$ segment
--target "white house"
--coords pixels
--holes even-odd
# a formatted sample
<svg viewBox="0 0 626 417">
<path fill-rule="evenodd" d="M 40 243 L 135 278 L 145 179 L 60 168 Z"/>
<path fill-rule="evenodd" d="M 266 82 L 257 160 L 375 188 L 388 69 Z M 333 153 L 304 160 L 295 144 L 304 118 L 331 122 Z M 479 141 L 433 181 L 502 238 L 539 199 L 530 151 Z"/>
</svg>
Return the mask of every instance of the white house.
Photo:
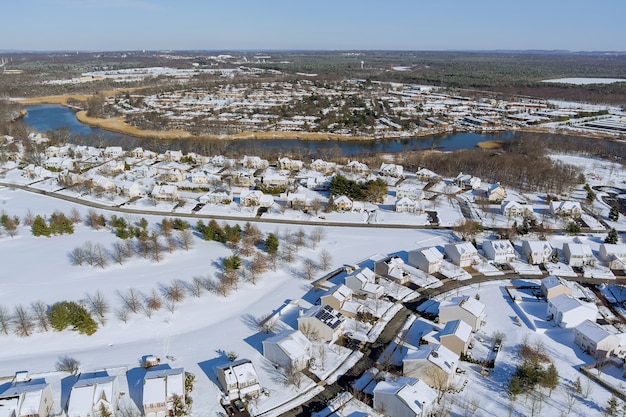
<svg viewBox="0 0 626 417">
<path fill-rule="evenodd" d="M 310 167 L 314 171 L 326 173 L 327 172 L 334 172 L 336 169 L 336 163 L 332 162 L 328 162 L 320 159 L 316 159 L 311 162 Z"/>
<path fill-rule="evenodd" d="M 574 328 L 574 341 L 582 350 L 597 359 L 606 358 L 619 348 L 620 342 L 619 336 L 610 333 L 594 321 L 590 320 L 585 320 Z"/>
<path fill-rule="evenodd" d="M 377 299 L 384 295 L 384 288 L 380 285 L 376 284 L 375 279 L 375 273 L 369 268 L 366 267 L 361 269 L 357 269 L 348 273 L 344 280 L 345 285 L 352 290 L 355 294 Z"/>
<path fill-rule="evenodd" d="M 541 280 L 541 289 L 544 296 L 547 300 L 549 300 L 563 294 L 570 296 L 572 295 L 572 289 L 566 285 L 562 278 L 552 275 Z"/>
<path fill-rule="evenodd" d="M 298 330 L 308 337 L 314 336 L 320 340 L 326 341 L 332 343 L 339 338 L 342 333 L 343 325 L 345 321 L 345 317 L 338 311 L 327 305 L 318 305 L 306 310 L 302 316 L 298 318 Z"/>
<path fill-rule="evenodd" d="M 166 365 L 153 368 L 147 370 L 144 378 L 142 406 L 145 417 L 161 417 L 167 415 L 172 408 L 173 395 L 178 395 L 184 404 L 185 396 L 184 383 L 185 377 L 183 368 L 177 368 L 173 369 Z"/>
<path fill-rule="evenodd" d="M 277 164 L 279 169 L 283 170 L 298 171 L 302 170 L 303 166 L 303 162 L 299 160 L 293 160 L 289 158 L 285 157 L 283 157 L 278 159 Z"/>
<path fill-rule="evenodd" d="M 240 194 L 240 205 L 247 207 L 255 206 L 264 207 L 271 207 L 274 202 L 273 197 L 258 190 L 242 190 Z"/>
<path fill-rule="evenodd" d="M 247 168 L 258 169 L 265 169 L 269 166 L 269 162 L 257 156 L 244 156 L 241 162 L 243 166 L 243 167 Z"/>
<path fill-rule="evenodd" d="M 287 330 L 265 340 L 262 342 L 263 348 L 263 356 L 267 359 L 285 369 L 290 369 L 301 370 L 307 368 L 311 357 L 310 354 L 312 347 L 311 343 L 299 330 Z"/>
<path fill-rule="evenodd" d="M 436 403 L 437 397 L 437 393 L 421 380 L 413 378 L 400 377 L 394 380 L 378 382 L 373 391 L 374 397 L 373 401 L 374 405 L 374 409 L 379 411 L 388 416 L 399 417 L 423 417 L 429 415 Z"/>
<path fill-rule="evenodd" d="M 12 382 L 8 384 L 0 385 L 0 414 L 9 417 L 48 417 L 52 410 L 54 402 L 50 385 L 43 378 L 37 379 L 30 379 L 27 372 L 18 372 Z"/>
<path fill-rule="evenodd" d="M 138 183 L 134 181 L 124 181 L 119 188 L 119 191 L 122 195 L 127 196 L 132 198 L 135 197 L 139 196 L 141 193 L 141 189 Z"/>
<path fill-rule="evenodd" d="M 484 304 L 472 297 L 467 296 L 465 297 L 457 297 L 447 300 L 442 301 L 439 306 L 439 324 L 445 324 L 450 321 L 456 320 L 460 320 L 464 321 L 471 326 L 473 331 L 477 331 L 484 325 L 486 316 Z"/>
<path fill-rule="evenodd" d="M 334 208 L 338 211 L 351 211 L 353 207 L 353 201 L 348 197 L 344 195 L 340 195 L 342 196 L 338 196 L 333 199 Z"/>
<path fill-rule="evenodd" d="M 552 258 L 553 249 L 549 242 L 540 240 L 522 240 L 522 252 L 527 259 L 527 263 L 535 265 L 542 264 L 547 262 Z"/>
<path fill-rule="evenodd" d="M 220 204 L 227 201 L 232 201 L 231 196 L 225 192 L 214 191 L 203 194 L 202 196 L 198 197 L 198 202 L 206 204 Z"/>
<path fill-rule="evenodd" d="M 180 197 L 177 186 L 173 185 L 155 185 L 150 193 L 153 198 L 163 200 L 175 200 Z"/>
<path fill-rule="evenodd" d="M 404 376 L 418 378 L 423 381 L 429 386 L 433 388 L 442 388 L 448 386 L 452 383 L 459 362 L 460 356 L 456 353 L 441 344 L 428 344 L 420 346 L 417 350 L 413 349 L 409 349 L 402 361 L 402 371 Z"/>
<path fill-rule="evenodd" d="M 599 256 L 602 261 L 606 262 L 609 268 L 614 269 L 625 269 L 626 265 L 626 244 L 610 244 L 604 243 L 600 245 L 599 252 Z"/>
<path fill-rule="evenodd" d="M 400 200 L 404 198 L 408 198 L 414 201 L 423 200 L 425 196 L 424 190 L 420 186 L 413 184 L 407 183 L 403 183 L 396 188 L 396 199 Z"/>
<path fill-rule="evenodd" d="M 375 262 L 374 269 L 375 273 L 391 280 L 397 283 L 402 285 L 407 283 L 410 279 L 410 275 L 404 269 L 404 261 L 398 255 L 394 255 L 380 261 Z"/>
<path fill-rule="evenodd" d="M 216 367 L 216 374 L 226 397 L 229 401 L 240 399 L 254 398 L 259 396 L 261 389 L 256 371 L 251 361 L 247 359 L 241 359 L 234 362 L 232 362 Z"/>
<path fill-rule="evenodd" d="M 120 157 L 123 153 L 123 151 L 122 147 L 118 146 L 110 146 L 105 148 L 104 152 L 104 156 L 107 158 L 116 158 Z"/>
<path fill-rule="evenodd" d="M 557 326 L 565 328 L 572 328 L 577 326 L 585 320 L 595 321 L 598 313 L 598 308 L 594 303 L 584 302 L 576 298 L 571 297 L 565 294 L 562 294 L 548 300 L 547 316 L 547 320 L 553 320 Z"/>
<path fill-rule="evenodd" d="M 500 201 L 505 200 L 503 199 L 507 197 L 507 193 L 504 187 L 501 186 L 499 182 L 493 184 L 487 189 L 486 194 L 487 200 L 492 201 Z"/>
<path fill-rule="evenodd" d="M 398 213 L 421 213 L 422 211 L 421 207 L 413 200 L 407 197 L 404 197 L 396 201 L 395 206 L 395 211 Z"/>
<path fill-rule="evenodd" d="M 102 409 L 106 410 L 113 417 L 116 415 L 118 405 L 119 393 L 117 377 L 109 375 L 105 372 L 90 374 L 81 374 L 79 378 L 73 386 L 71 390 L 67 410 L 67 417 L 86 417 L 99 416 Z"/>
<path fill-rule="evenodd" d="M 457 175 L 454 181 L 458 187 L 463 188 L 468 188 L 476 190 L 480 187 L 481 183 L 481 179 L 477 177 L 474 177 L 468 174 L 463 174 L 462 172 Z"/>
<path fill-rule="evenodd" d="M 438 174 L 426 168 L 419 168 L 416 172 L 416 176 L 418 180 L 426 182 L 429 181 L 434 178 L 438 177 Z"/>
<path fill-rule="evenodd" d="M 456 319 L 456 320 L 448 321 L 439 334 L 440 344 L 458 355 L 466 354 L 469 348 L 472 338 L 472 327 L 464 321 Z"/>
<path fill-rule="evenodd" d="M 569 265 L 573 267 L 581 267 L 587 265 L 593 265 L 595 262 L 595 258 L 593 255 L 591 247 L 587 244 L 571 243 L 563 243 L 563 255 L 567 260 Z"/>
<path fill-rule="evenodd" d="M 515 201 L 503 201 L 500 206 L 501 212 L 504 216 L 509 217 L 527 216 L 533 213 L 533 206 L 525 204 L 521 204 Z"/>
<path fill-rule="evenodd" d="M 466 267 L 471 266 L 474 258 L 478 255 L 478 251 L 471 242 L 459 242 L 461 243 L 450 244 L 446 244 L 444 248 L 446 256 L 456 265 L 462 267 Z"/>
<path fill-rule="evenodd" d="M 179 162 L 183 157 L 183 152 L 179 150 L 167 150 L 164 155 L 165 160 L 171 162 Z"/>
<path fill-rule="evenodd" d="M 401 165 L 389 163 L 385 163 L 383 162 L 380 167 L 378 171 L 378 174 L 382 176 L 398 177 L 402 177 L 403 175 L 403 166 Z"/>
<path fill-rule="evenodd" d="M 510 241 L 505 239 L 501 239 L 497 240 L 487 240 L 483 241 L 482 246 L 483 251 L 487 259 L 491 260 L 499 264 L 504 264 L 515 260 L 517 256 L 514 248 Z"/>
<path fill-rule="evenodd" d="M 582 209 L 579 202 L 567 201 L 551 201 L 549 206 L 551 214 L 557 217 L 566 217 L 579 218 L 582 213 Z"/>
<path fill-rule="evenodd" d="M 408 263 L 413 266 L 429 274 L 439 272 L 444 261 L 444 256 L 436 247 L 429 247 L 429 248 L 413 250 L 408 252 Z"/>
<path fill-rule="evenodd" d="M 354 173 L 366 173 L 369 171 L 369 167 L 365 164 L 355 160 L 353 160 L 348 162 L 347 166 L 346 166 L 348 171 Z"/>
</svg>

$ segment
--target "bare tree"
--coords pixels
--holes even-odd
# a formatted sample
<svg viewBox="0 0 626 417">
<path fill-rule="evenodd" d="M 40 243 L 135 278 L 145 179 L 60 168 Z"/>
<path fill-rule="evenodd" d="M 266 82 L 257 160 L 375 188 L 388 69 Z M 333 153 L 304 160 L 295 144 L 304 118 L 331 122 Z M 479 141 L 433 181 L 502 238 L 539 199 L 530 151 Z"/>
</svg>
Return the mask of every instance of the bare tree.
<svg viewBox="0 0 626 417">
<path fill-rule="evenodd" d="M 55 365 L 57 371 L 70 373 L 75 374 L 77 373 L 80 367 L 80 362 L 74 358 L 67 356 L 61 356 L 57 361 Z"/>
<path fill-rule="evenodd" d="M 283 369 L 283 380 L 284 384 L 288 386 L 292 385 L 299 389 L 304 379 L 304 376 L 301 371 L 294 367 L 291 365 Z"/>
<path fill-rule="evenodd" d="M 319 365 L 321 370 L 324 370 L 326 365 L 326 359 L 327 359 L 325 343 L 317 341 L 315 345 L 316 346 L 317 356 L 316 354 L 318 361 L 319 359 Z"/>
<path fill-rule="evenodd" d="M 150 295 L 145 298 L 145 308 L 154 311 L 160 310 L 162 307 L 162 302 L 161 298 L 157 292 L 157 291 L 153 289 Z"/>
<path fill-rule="evenodd" d="M 70 259 L 70 264 L 78 266 L 82 266 L 83 264 L 86 260 L 86 256 L 84 251 L 83 248 L 77 247 L 71 251 L 68 255 Z"/>
<path fill-rule="evenodd" d="M 193 277 L 192 281 L 188 285 L 188 289 L 190 293 L 194 296 L 200 298 L 204 290 L 204 285 L 203 278 L 199 277 Z"/>
<path fill-rule="evenodd" d="M 171 284 L 168 286 L 165 285 L 161 286 L 161 291 L 163 296 L 168 303 L 175 304 L 185 299 L 185 289 L 183 285 L 180 280 L 172 280 Z"/>
<path fill-rule="evenodd" d="M 48 315 L 48 305 L 40 300 L 35 302 L 31 303 L 31 308 L 33 312 L 33 317 L 38 327 L 42 331 L 48 331 L 50 326 Z"/>
<path fill-rule="evenodd" d="M 304 336 L 308 339 L 312 341 L 316 341 L 320 339 L 320 335 L 317 329 L 316 329 L 311 325 L 307 323 L 302 323 L 304 324 L 299 325 L 299 329 Z"/>
<path fill-rule="evenodd" d="M 194 247 L 194 242 L 193 235 L 191 231 L 187 229 L 183 229 L 185 230 L 179 230 L 178 232 L 178 236 L 180 243 L 181 247 L 185 250 L 188 250 Z"/>
<path fill-rule="evenodd" d="M 327 271 L 329 269 L 332 262 L 332 256 L 328 250 L 324 249 L 320 252 L 320 267 L 323 271 Z"/>
<path fill-rule="evenodd" d="M 294 244 L 292 243 L 290 238 L 288 238 L 282 246 L 281 251 L 281 257 L 285 262 L 289 263 L 293 262 L 295 249 Z"/>
<path fill-rule="evenodd" d="M 126 259 L 127 249 L 127 247 L 125 243 L 120 241 L 117 241 L 113 243 L 113 247 L 111 253 L 112 260 L 122 265 Z"/>
<path fill-rule="evenodd" d="M 257 252 L 254 256 L 250 263 L 250 267 L 249 268 L 252 282 L 255 283 L 255 278 L 259 275 L 267 271 L 268 267 L 268 261 L 266 256 L 259 252 Z"/>
<path fill-rule="evenodd" d="M 121 308 L 120 308 L 115 311 L 115 315 L 118 319 L 124 323 L 128 323 L 127 322 L 129 318 L 129 311 L 125 306 Z"/>
<path fill-rule="evenodd" d="M 17 305 L 14 310 L 14 313 L 12 319 L 12 327 L 14 331 L 18 336 L 22 337 L 26 337 L 31 335 L 34 329 L 35 325 L 32 318 L 27 309 L 26 309 L 21 305 Z"/>
<path fill-rule="evenodd" d="M 75 208 L 73 208 L 70 213 L 70 220 L 74 223 L 76 224 L 81 222 L 82 221 L 82 217 L 79 211 Z"/>
<path fill-rule="evenodd" d="M 0 332 L 4 333 L 6 335 L 8 334 L 10 329 L 11 323 L 11 317 L 8 311 L 4 306 L 0 306 Z"/>
<path fill-rule="evenodd" d="M 301 228 L 300 227 L 296 233 L 295 233 L 293 241 L 296 251 L 297 251 L 302 247 L 305 245 L 305 241 L 306 235 L 305 231 Z"/>
<path fill-rule="evenodd" d="M 310 234 L 311 246 L 314 250 L 320 242 L 324 239 L 325 233 L 324 229 L 321 227 L 315 227 Z"/>
<path fill-rule="evenodd" d="M 103 295 L 99 290 L 93 295 L 87 295 L 86 299 L 89 311 L 97 318 L 101 325 L 104 325 L 106 321 L 105 315 L 109 310 L 109 306 Z"/>
<path fill-rule="evenodd" d="M 273 316 L 269 314 L 267 314 L 260 317 L 256 320 L 256 325 L 257 323 L 258 330 L 264 333 L 271 333 L 275 331 L 277 327 L 277 323 Z"/>
<path fill-rule="evenodd" d="M 33 213 L 32 213 L 30 209 L 28 209 L 24 217 L 24 225 L 28 226 L 32 226 L 35 217 Z"/>
<path fill-rule="evenodd" d="M 92 241 L 88 241 L 84 244 L 83 248 L 83 252 L 85 259 L 88 264 L 93 266 L 96 262 L 96 257 L 94 247 Z"/>
<path fill-rule="evenodd" d="M 317 264 L 316 266 L 315 262 L 311 259 L 308 258 L 304 260 L 303 265 L 303 274 L 304 278 L 310 281 L 314 278 L 316 269 L 317 269 Z"/>
<path fill-rule="evenodd" d="M 152 259 L 157 262 L 160 262 L 162 255 L 161 256 L 162 251 L 162 247 L 160 242 L 159 240 L 159 236 L 157 233 L 153 232 L 150 235 L 149 239 L 150 241 L 149 246 L 151 254 Z"/>
<path fill-rule="evenodd" d="M 140 311 L 141 307 L 141 301 L 139 292 L 133 288 L 130 288 L 126 293 L 122 293 L 118 291 L 117 293 L 121 300 L 125 308 L 129 311 L 136 314 Z"/>
<path fill-rule="evenodd" d="M 95 264 L 103 269 L 108 265 L 108 258 L 107 253 L 103 246 L 100 244 L 96 244 L 94 248 Z"/>
</svg>

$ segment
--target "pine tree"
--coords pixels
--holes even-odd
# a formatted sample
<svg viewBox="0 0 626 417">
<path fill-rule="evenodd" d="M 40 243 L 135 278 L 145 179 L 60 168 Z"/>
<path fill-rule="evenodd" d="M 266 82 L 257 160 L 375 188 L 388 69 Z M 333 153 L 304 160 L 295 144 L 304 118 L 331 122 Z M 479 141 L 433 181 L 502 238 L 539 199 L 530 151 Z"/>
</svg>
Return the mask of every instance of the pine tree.
<svg viewBox="0 0 626 417">
<path fill-rule="evenodd" d="M 46 236 L 50 237 L 51 231 L 46 222 L 39 214 L 38 216 L 36 216 L 31 227 L 32 233 L 35 236 Z"/>
<path fill-rule="evenodd" d="M 619 209 L 617 205 L 613 205 L 610 210 L 609 214 L 608 219 L 612 221 L 618 221 L 619 219 Z"/>
<path fill-rule="evenodd" d="M 618 242 L 618 234 L 615 228 L 612 228 L 609 232 L 607 236 L 604 241 L 605 243 L 610 244 L 617 244 Z"/>
<path fill-rule="evenodd" d="M 272 255 L 276 255 L 278 251 L 279 246 L 279 242 L 278 237 L 273 233 L 269 233 L 265 241 L 265 250 L 268 254 Z"/>
<path fill-rule="evenodd" d="M 558 385 L 558 379 L 559 377 L 557 369 L 554 364 L 550 364 L 547 370 L 541 379 L 541 385 L 549 389 L 549 396 L 551 396 L 552 392 Z"/>
</svg>

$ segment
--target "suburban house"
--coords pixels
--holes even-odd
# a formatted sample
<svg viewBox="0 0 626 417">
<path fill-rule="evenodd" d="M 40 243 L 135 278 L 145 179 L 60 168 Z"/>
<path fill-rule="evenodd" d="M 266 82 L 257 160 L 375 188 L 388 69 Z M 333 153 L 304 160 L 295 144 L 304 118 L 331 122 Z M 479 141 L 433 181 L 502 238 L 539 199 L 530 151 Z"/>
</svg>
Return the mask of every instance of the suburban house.
<svg viewBox="0 0 626 417">
<path fill-rule="evenodd" d="M 241 162 L 244 168 L 259 169 L 265 169 L 269 166 L 269 162 L 257 156 L 244 156 Z"/>
<path fill-rule="evenodd" d="M 184 171 L 178 168 L 171 168 L 173 169 L 169 169 L 162 173 L 159 177 L 162 181 L 173 182 L 181 182 L 185 180 L 186 175 Z"/>
<path fill-rule="evenodd" d="M 617 350 L 620 344 L 620 340 L 618 336 L 610 333 L 594 321 L 590 320 L 585 320 L 574 328 L 574 342 L 586 353 L 592 356 L 596 359 L 601 359 L 610 356 L 613 352 Z"/>
<path fill-rule="evenodd" d="M 338 196 L 333 199 L 334 208 L 338 211 L 351 211 L 353 207 L 353 201 L 348 197 L 344 195 L 340 195 L 342 196 Z"/>
<path fill-rule="evenodd" d="M 144 157 L 144 150 L 142 147 L 138 147 L 129 152 L 131 157 L 139 159 Z"/>
<path fill-rule="evenodd" d="M 100 175 L 94 175 L 90 180 L 91 185 L 93 188 L 97 188 L 101 189 L 105 191 L 113 191 L 115 188 L 115 184 L 111 179 L 104 177 Z"/>
<path fill-rule="evenodd" d="M 152 190 L 150 194 L 153 198 L 161 200 L 176 200 L 180 197 L 177 186 L 173 185 L 155 185 Z"/>
<path fill-rule="evenodd" d="M 43 164 L 45 168 L 49 169 L 60 170 L 72 170 L 74 166 L 74 162 L 71 158 L 63 157 L 50 157 L 45 160 Z"/>
<path fill-rule="evenodd" d="M 110 146 L 105 148 L 104 153 L 104 157 L 107 158 L 116 158 L 120 157 L 123 153 L 124 152 L 121 146 Z"/>
<path fill-rule="evenodd" d="M 172 162 L 180 162 L 183 157 L 183 152 L 179 150 L 167 150 L 164 155 L 164 159 L 167 161 Z"/>
<path fill-rule="evenodd" d="M 352 173 L 358 173 L 363 174 L 369 172 L 369 167 L 365 164 L 358 161 L 353 160 L 348 162 L 346 166 L 347 170 Z"/>
<path fill-rule="evenodd" d="M 382 162 L 380 167 L 378 171 L 378 174 L 382 176 L 398 177 L 402 177 L 403 175 L 403 166 L 401 165 L 386 163 Z"/>
<path fill-rule="evenodd" d="M 500 209 L 503 216 L 510 217 L 527 216 L 533 213 L 533 208 L 531 205 L 521 204 L 515 201 L 503 201 L 501 204 Z"/>
<path fill-rule="evenodd" d="M 503 239 L 498 240 L 487 240 L 483 241 L 482 246 L 483 251 L 487 259 L 491 260 L 498 264 L 505 264 L 514 260 L 518 257 L 513 246 L 509 240 Z"/>
<path fill-rule="evenodd" d="M 375 262 L 374 269 L 375 273 L 381 276 L 389 279 L 401 285 L 404 285 L 410 281 L 410 274 L 404 270 L 404 261 L 398 255 L 394 255 L 383 260 Z"/>
<path fill-rule="evenodd" d="M 448 321 L 439 334 L 440 341 L 441 345 L 447 348 L 458 355 L 466 354 L 471 343 L 472 337 L 472 327 L 463 321 L 458 319 L 456 320 Z"/>
<path fill-rule="evenodd" d="M 420 213 L 423 211 L 421 206 L 413 200 L 407 197 L 404 197 L 396 201 L 395 206 L 395 211 L 398 213 Z"/>
<path fill-rule="evenodd" d="M 438 174 L 426 168 L 419 168 L 416 172 L 416 176 L 419 181 L 427 182 L 434 178 L 438 177 Z"/>
<path fill-rule="evenodd" d="M 289 179 L 287 176 L 279 174 L 270 174 L 265 176 L 261 177 L 261 183 L 266 187 L 271 188 L 275 188 L 286 187 L 289 183 Z"/>
<path fill-rule="evenodd" d="M 299 330 L 287 330 L 265 340 L 262 342 L 263 348 L 263 356 L 275 364 L 285 369 L 290 369 L 301 370 L 307 368 L 311 357 L 310 354 L 312 347 L 311 343 Z"/>
<path fill-rule="evenodd" d="M 353 319 L 362 308 L 362 304 L 352 301 L 352 290 L 342 283 L 329 290 L 327 294 L 323 295 L 320 299 L 321 305 L 327 305 L 338 311 L 346 317 Z"/>
<path fill-rule="evenodd" d="M 374 409 L 383 412 L 385 415 L 397 417 L 423 417 L 429 415 L 436 404 L 437 397 L 437 393 L 425 383 L 419 379 L 403 377 L 400 377 L 394 380 L 378 382 L 373 390 L 373 401 Z"/>
<path fill-rule="evenodd" d="M 252 173 L 242 172 L 238 172 L 232 177 L 235 185 L 243 187 L 249 187 L 253 185 L 254 185 L 255 181 L 254 175 Z"/>
<path fill-rule="evenodd" d="M 125 162 L 122 160 L 110 160 L 104 164 L 100 167 L 100 171 L 103 173 L 111 175 L 112 174 L 117 174 L 125 171 Z M 70 169 L 72 168 L 67 168 Z"/>
<path fill-rule="evenodd" d="M 119 186 L 119 190 L 120 194 L 133 198 L 139 196 L 141 193 L 141 189 L 138 183 L 134 181 L 124 181 L 120 187 Z"/>
<path fill-rule="evenodd" d="M 232 362 L 216 367 L 216 374 L 226 398 L 230 401 L 237 399 L 254 398 L 259 396 L 261 389 L 256 371 L 251 361 L 247 359 L 241 359 L 234 362 Z"/>
<path fill-rule="evenodd" d="M 562 294 L 549 300 L 548 299 L 547 320 L 554 320 L 555 324 L 564 328 L 572 328 L 577 326 L 586 320 L 595 321 L 598 314 L 598 309 L 595 304 L 582 301 L 565 294 Z"/>
<path fill-rule="evenodd" d="M 143 412 L 146 417 L 159 417 L 167 415 L 172 408 L 174 395 L 178 395 L 184 404 L 185 396 L 184 384 L 185 376 L 183 368 L 177 368 L 173 369 L 166 365 L 160 365 L 146 371 L 144 378 L 142 403 L 143 405 Z"/>
<path fill-rule="evenodd" d="M 450 300 L 442 301 L 439 307 L 439 323 L 444 324 L 454 320 L 461 320 L 470 325 L 473 331 L 477 331 L 484 325 L 486 316 L 484 304 L 472 297 L 467 296 L 465 297 L 456 297 Z"/>
<path fill-rule="evenodd" d="M 572 289 L 568 286 L 565 283 L 562 279 L 556 276 L 552 275 L 541 280 L 541 290 L 546 300 L 549 300 L 563 294 L 570 296 L 572 296 Z"/>
<path fill-rule="evenodd" d="M 459 242 L 461 243 L 450 244 L 446 244 L 444 248 L 446 256 L 456 265 L 462 267 L 466 267 L 471 266 L 475 257 L 478 256 L 478 251 L 471 242 Z"/>
<path fill-rule="evenodd" d="M 286 157 L 278 158 L 277 165 L 280 170 L 298 171 L 302 170 L 303 166 L 303 165 L 302 161 L 298 160 L 292 160 Z"/>
<path fill-rule="evenodd" d="M 26 371 L 21 372 L 17 372 L 12 382 L 0 385 L 0 414 L 9 417 L 48 417 L 52 411 L 53 405 L 53 401 L 52 390 L 49 384 L 43 378 L 35 379 L 31 379 Z"/>
<path fill-rule="evenodd" d="M 448 386 L 452 383 L 460 357 L 459 355 L 441 344 L 428 344 L 420 346 L 417 350 L 413 349 L 409 349 L 402 362 L 402 371 L 404 376 L 418 378 L 423 381 L 429 386 L 436 389 Z"/>
<path fill-rule="evenodd" d="M 204 184 L 208 184 L 209 182 L 209 178 L 207 174 L 205 172 L 201 171 L 196 171 L 192 173 L 191 174 L 190 179 L 193 184 L 199 184 L 197 185 Z"/>
<path fill-rule="evenodd" d="M 318 305 L 306 310 L 302 316 L 298 318 L 298 329 L 309 338 L 313 337 L 331 343 L 338 339 L 342 332 L 343 325 L 345 321 L 345 317 L 338 311 L 327 305 Z"/>
<path fill-rule="evenodd" d="M 587 265 L 593 265 L 595 262 L 595 258 L 593 255 L 591 247 L 587 244 L 571 243 L 565 242 L 563 246 L 562 252 L 569 265 L 573 267 L 581 267 Z"/>
<path fill-rule="evenodd" d="M 422 200 L 426 197 L 422 187 L 414 184 L 407 183 L 403 183 L 396 188 L 396 199 L 400 200 L 404 198 L 408 198 L 414 201 Z"/>
<path fill-rule="evenodd" d="M 486 194 L 487 200 L 492 201 L 501 201 L 505 199 L 507 197 L 507 193 L 505 189 L 501 186 L 499 182 L 493 184 L 487 189 Z"/>
<path fill-rule="evenodd" d="M 582 213 L 582 209 L 579 202 L 567 201 L 551 201 L 549 207 L 551 214 L 557 217 L 563 217 L 580 218 Z"/>
<path fill-rule="evenodd" d="M 460 188 L 465 189 L 473 189 L 475 190 L 479 188 L 481 184 L 481 179 L 461 172 L 457 176 L 453 182 Z"/>
<path fill-rule="evenodd" d="M 333 162 L 329 162 L 319 159 L 318 159 L 311 161 L 310 168 L 315 171 L 324 173 L 333 172 L 336 170 L 336 164 Z"/>
<path fill-rule="evenodd" d="M 553 252 L 553 249 L 549 242 L 540 240 L 522 240 L 522 252 L 527 259 L 527 263 L 535 265 L 542 264 L 548 262 L 552 256 Z"/>
<path fill-rule="evenodd" d="M 601 260 L 605 262 L 610 269 L 626 269 L 626 244 L 610 244 L 604 243 L 600 245 L 599 252 L 599 256 Z"/>
<path fill-rule="evenodd" d="M 287 196 L 287 203 L 291 208 L 296 209 L 302 209 L 306 208 L 307 204 L 307 198 L 305 194 L 299 193 L 289 193 Z"/>
<path fill-rule="evenodd" d="M 408 252 L 408 263 L 411 265 L 416 267 L 425 273 L 432 274 L 440 271 L 443 262 L 444 256 L 436 247 L 430 247 L 425 249 L 415 250 Z"/>
<path fill-rule="evenodd" d="M 242 190 L 240 194 L 240 205 L 247 207 L 253 207 L 257 206 L 262 207 L 270 207 L 274 202 L 273 197 L 258 190 Z"/>
<path fill-rule="evenodd" d="M 358 295 L 376 299 L 382 297 L 384 294 L 384 289 L 382 286 L 375 283 L 375 273 L 369 268 L 365 267 L 365 268 L 354 270 L 348 273 L 344 280 L 345 285 L 353 291 L 353 293 Z"/>
<path fill-rule="evenodd" d="M 210 204 L 219 204 L 223 203 L 227 201 L 232 201 L 231 196 L 225 192 L 213 191 L 202 195 L 198 199 L 199 203 Z"/>
<path fill-rule="evenodd" d="M 89 417 L 101 415 L 101 411 L 106 410 L 113 417 L 114 417 L 118 406 L 119 393 L 117 377 L 108 375 L 106 371 L 95 373 L 81 374 L 76 382 L 71 389 L 67 409 L 67 417 Z"/>
</svg>

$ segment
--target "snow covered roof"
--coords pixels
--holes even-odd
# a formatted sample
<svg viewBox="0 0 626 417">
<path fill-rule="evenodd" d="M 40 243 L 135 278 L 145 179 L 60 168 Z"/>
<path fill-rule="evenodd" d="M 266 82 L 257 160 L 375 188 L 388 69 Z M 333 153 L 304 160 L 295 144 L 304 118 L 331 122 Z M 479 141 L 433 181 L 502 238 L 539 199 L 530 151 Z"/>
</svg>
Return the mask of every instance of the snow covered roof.
<svg viewBox="0 0 626 417">
<path fill-rule="evenodd" d="M 73 387 L 72 386 L 68 407 L 68 414 L 77 413 L 81 413 L 91 412 L 95 403 L 104 396 L 110 402 L 113 396 L 113 383 L 116 377 L 106 375 L 79 379 Z"/>
<path fill-rule="evenodd" d="M 419 360 L 426 360 L 435 365 L 447 374 L 451 374 L 454 370 L 455 365 L 458 363 L 460 356 L 444 346 L 440 344 L 429 344 L 420 346 L 418 350 L 410 349 L 405 356 L 404 361 Z"/>
<path fill-rule="evenodd" d="M 557 287 L 561 285 L 565 285 L 563 280 L 555 275 L 551 275 L 541 280 L 541 284 L 545 289 L 549 289 Z"/>
<path fill-rule="evenodd" d="M 321 305 L 312 308 L 306 311 L 303 317 L 314 317 L 332 329 L 335 329 L 341 325 L 345 321 L 345 317 L 339 312 L 331 307 L 327 305 Z"/>
<path fill-rule="evenodd" d="M 525 244 L 530 250 L 530 251 L 535 253 L 539 252 L 543 252 L 547 250 L 547 249 L 552 250 L 552 247 L 548 241 L 536 240 L 527 240 L 523 241 L 523 245 Z"/>
<path fill-rule="evenodd" d="M 513 246 L 509 240 L 503 239 L 499 239 L 497 240 L 489 240 L 483 241 L 483 246 L 486 245 L 491 246 L 494 250 L 496 252 L 500 252 L 504 251 L 506 252 L 511 251 L 515 251 L 514 250 Z"/>
<path fill-rule="evenodd" d="M 472 331 L 472 327 L 468 324 L 462 320 L 454 320 L 446 323 L 443 330 L 439 333 L 440 337 L 451 335 L 456 335 L 460 339 L 464 341 L 468 341 L 470 339 Z"/>
<path fill-rule="evenodd" d="M 478 300 L 472 297 L 466 296 L 468 297 L 455 298 L 448 301 L 440 303 L 440 308 L 452 307 L 457 306 L 462 308 L 467 311 L 471 314 L 476 317 L 480 317 L 484 315 L 485 309 L 485 305 Z"/>
<path fill-rule="evenodd" d="M 160 402 L 165 402 L 167 397 L 173 393 L 180 395 L 184 393 L 183 376 L 183 368 L 177 368 L 173 369 L 168 367 L 166 368 L 149 369 L 146 373 L 144 378 L 143 401 L 144 404 L 154 404 Z"/>
<path fill-rule="evenodd" d="M 444 256 L 443 255 L 437 248 L 433 247 L 428 247 L 430 248 L 423 249 L 419 251 L 429 263 L 432 262 L 436 262 L 442 260 Z"/>
<path fill-rule="evenodd" d="M 589 320 L 585 320 L 574 329 L 579 332 L 597 344 L 605 339 L 612 334 L 594 322 Z"/>
<path fill-rule="evenodd" d="M 474 254 L 477 253 L 477 250 L 471 242 L 461 242 L 459 243 L 453 244 L 449 244 L 445 245 L 446 252 L 447 251 L 454 251 L 461 255 L 468 253 Z"/>
<path fill-rule="evenodd" d="M 549 304 L 553 305 L 557 310 L 564 313 L 581 307 L 586 308 L 592 309 L 597 311 L 597 307 L 595 304 L 591 303 L 584 302 L 578 299 L 569 296 L 565 294 L 562 294 L 549 300 Z"/>
<path fill-rule="evenodd" d="M 284 352 L 291 358 L 299 358 L 304 356 L 308 356 L 307 350 L 311 347 L 311 342 L 298 330 L 291 331 L 287 330 L 274 336 L 267 339 L 262 343 L 276 343 L 281 349 Z"/>
<path fill-rule="evenodd" d="M 400 377 L 393 381 L 380 381 L 374 389 L 374 393 L 378 392 L 385 393 L 394 394 L 412 410 L 416 416 L 422 415 L 422 407 L 431 405 L 437 399 L 437 393 L 422 381 L 414 378 Z"/>
<path fill-rule="evenodd" d="M 576 257 L 589 257 L 593 256 L 593 254 L 590 246 L 586 244 L 574 243 L 564 243 L 563 246 L 568 248 L 570 255 Z"/>
</svg>

